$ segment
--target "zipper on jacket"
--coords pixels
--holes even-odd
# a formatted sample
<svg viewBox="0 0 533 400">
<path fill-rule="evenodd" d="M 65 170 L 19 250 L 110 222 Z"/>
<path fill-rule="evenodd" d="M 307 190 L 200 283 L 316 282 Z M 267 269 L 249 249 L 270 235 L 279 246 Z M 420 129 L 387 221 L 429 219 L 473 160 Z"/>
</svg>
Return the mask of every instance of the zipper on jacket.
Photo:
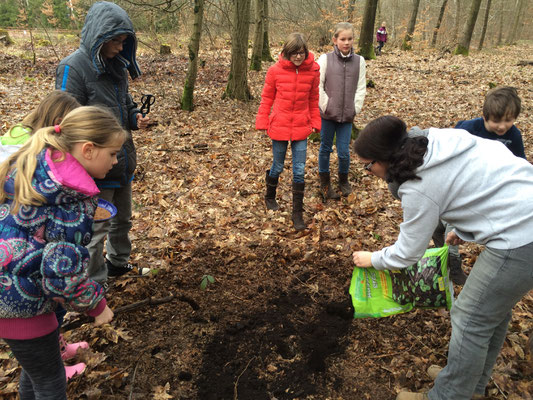
<svg viewBox="0 0 533 400">
<path fill-rule="evenodd" d="M 297 87 L 298 71 L 298 67 L 295 67 L 295 71 L 296 75 L 295 80 L 295 88 L 293 100 L 291 116 L 291 122 L 290 139 L 291 144 L 292 142 L 292 136 L 294 124 L 294 109 L 296 98 L 297 93 L 296 89 Z M 292 143 L 291 145 L 291 150 L 292 148 Z"/>
<path fill-rule="evenodd" d="M 346 83 L 346 60 L 343 60 L 343 99 L 342 103 L 341 120 L 341 124 L 343 120 L 344 122 L 344 111 L 345 101 Z"/>
</svg>

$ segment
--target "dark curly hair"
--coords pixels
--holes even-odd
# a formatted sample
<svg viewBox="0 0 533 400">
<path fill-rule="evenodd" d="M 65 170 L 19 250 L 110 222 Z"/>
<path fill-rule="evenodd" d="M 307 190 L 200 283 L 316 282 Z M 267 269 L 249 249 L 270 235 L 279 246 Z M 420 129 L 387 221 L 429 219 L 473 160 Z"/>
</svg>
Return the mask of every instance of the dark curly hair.
<svg viewBox="0 0 533 400">
<path fill-rule="evenodd" d="M 386 181 L 401 184 L 408 180 L 417 179 L 422 179 L 413 172 L 423 163 L 423 158 L 427 150 L 428 139 L 422 136 L 416 137 L 408 137 L 406 123 L 399 118 L 391 115 L 379 117 L 367 124 L 354 142 L 353 147 L 354 152 L 361 157 L 366 159 L 379 161 L 388 163 L 386 175 Z"/>
</svg>

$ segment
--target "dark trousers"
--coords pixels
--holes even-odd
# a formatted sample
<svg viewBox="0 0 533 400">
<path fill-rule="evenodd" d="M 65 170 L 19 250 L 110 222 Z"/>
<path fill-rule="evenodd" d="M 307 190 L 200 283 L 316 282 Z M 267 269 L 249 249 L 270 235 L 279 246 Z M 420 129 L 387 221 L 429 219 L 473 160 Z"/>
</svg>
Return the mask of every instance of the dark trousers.
<svg viewBox="0 0 533 400">
<path fill-rule="evenodd" d="M 26 340 L 3 339 L 9 346 L 15 357 L 20 364 L 22 368 L 19 385 L 19 390 L 20 400 L 66 400 L 66 379 L 64 366 L 59 349 L 58 330 L 56 330 L 51 333 L 42 337 Z"/>
</svg>

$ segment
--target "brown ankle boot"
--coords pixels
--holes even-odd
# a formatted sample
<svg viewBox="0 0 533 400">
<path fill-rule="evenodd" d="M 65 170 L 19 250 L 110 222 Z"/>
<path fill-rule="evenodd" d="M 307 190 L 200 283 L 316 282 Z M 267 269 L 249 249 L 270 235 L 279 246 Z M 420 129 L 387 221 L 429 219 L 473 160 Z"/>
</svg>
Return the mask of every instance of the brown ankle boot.
<svg viewBox="0 0 533 400">
<path fill-rule="evenodd" d="M 319 173 L 320 179 L 320 188 L 324 203 L 329 199 L 339 199 L 340 195 L 332 189 L 330 182 L 330 173 L 328 172 L 321 172 Z"/>
<path fill-rule="evenodd" d="M 340 173 L 338 174 L 339 180 L 339 187 L 343 196 L 348 196 L 351 192 L 352 194 L 352 188 L 349 182 L 348 181 L 348 174 Z"/>
</svg>

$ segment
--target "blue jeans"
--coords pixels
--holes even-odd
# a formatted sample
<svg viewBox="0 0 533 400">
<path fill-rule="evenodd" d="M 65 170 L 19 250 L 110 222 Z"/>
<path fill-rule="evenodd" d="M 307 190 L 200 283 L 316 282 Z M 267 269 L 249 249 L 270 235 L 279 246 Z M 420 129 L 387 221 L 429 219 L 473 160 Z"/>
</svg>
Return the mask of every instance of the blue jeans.
<svg viewBox="0 0 533 400">
<path fill-rule="evenodd" d="M 533 288 L 533 243 L 518 248 L 509 250 L 498 250 L 487 248 L 480 254 L 463 288 L 451 310 L 452 333 L 449 345 L 447 365 L 439 374 L 428 396 L 432 400 L 470 400 L 473 394 L 484 394 L 499 352 L 504 342 L 513 307 L 519 300 Z"/>
<path fill-rule="evenodd" d="M 330 155 L 332 152 L 333 142 L 336 133 L 336 144 L 338 159 L 338 172 L 345 174 L 349 173 L 350 161 L 350 152 L 349 147 L 351 139 L 352 126 L 352 122 L 340 123 L 322 118 L 321 141 L 318 160 L 319 168 L 319 173 L 325 173 L 330 171 Z"/>
<path fill-rule="evenodd" d="M 49 334 L 42 337 L 26 340 L 4 339 L 10 348 L 22 368 L 19 384 L 19 394 L 21 400 L 49 399 L 50 400 L 66 400 L 66 378 L 64 365 L 60 354 L 58 330 L 55 330 Z"/>
<path fill-rule="evenodd" d="M 307 139 L 303 140 L 291 142 L 292 161 L 293 179 L 293 183 L 304 183 L 306 157 L 307 143 Z M 285 157 L 288 145 L 288 141 L 282 141 L 272 140 L 273 163 L 270 169 L 269 177 L 270 176 L 277 179 L 283 170 Z"/>
</svg>

